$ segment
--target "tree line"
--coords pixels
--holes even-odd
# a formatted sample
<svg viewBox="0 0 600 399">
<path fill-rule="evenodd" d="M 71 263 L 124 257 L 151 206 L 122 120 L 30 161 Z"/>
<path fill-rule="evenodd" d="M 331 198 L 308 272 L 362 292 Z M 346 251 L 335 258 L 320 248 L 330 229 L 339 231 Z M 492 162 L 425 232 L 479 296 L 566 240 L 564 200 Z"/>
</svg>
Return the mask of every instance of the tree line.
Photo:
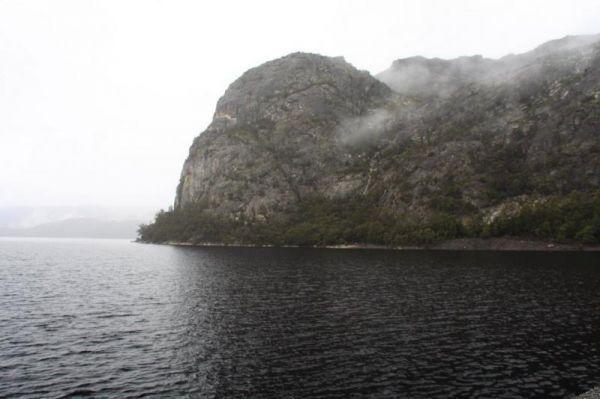
<svg viewBox="0 0 600 399">
<path fill-rule="evenodd" d="M 416 245 L 430 245 L 446 240 L 457 238 L 521 237 L 563 242 L 576 242 L 584 244 L 600 244 L 600 191 L 590 193 L 573 192 L 565 196 L 556 196 L 530 200 L 521 205 L 518 211 L 501 213 L 492 220 L 487 220 L 475 210 L 468 215 L 434 209 L 421 222 L 398 215 L 379 205 L 377 200 L 370 197 L 333 199 L 317 197 L 302 200 L 288 211 L 264 220 L 249 219 L 243 216 L 227 217 L 215 213 L 202 202 L 158 212 L 153 223 L 139 227 L 139 240 L 147 242 L 164 242 L 171 241 L 197 243 L 208 242 L 230 244 L 318 246 L 352 244 L 365 244 L 391 246 Z"/>
</svg>

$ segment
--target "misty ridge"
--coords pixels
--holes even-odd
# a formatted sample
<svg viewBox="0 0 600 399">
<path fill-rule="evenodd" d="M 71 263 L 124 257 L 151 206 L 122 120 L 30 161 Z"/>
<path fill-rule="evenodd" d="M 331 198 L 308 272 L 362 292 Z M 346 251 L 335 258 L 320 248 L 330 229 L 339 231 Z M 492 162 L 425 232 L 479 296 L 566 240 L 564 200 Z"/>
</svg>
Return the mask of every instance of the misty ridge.
<svg viewBox="0 0 600 399">
<path fill-rule="evenodd" d="M 517 55 L 511 54 L 496 60 L 485 58 L 479 55 L 471 56 L 464 56 L 454 59 L 447 60 L 436 58 L 430 59 L 419 56 L 396 60 L 389 69 L 374 76 L 400 94 L 407 95 L 449 97 L 457 90 L 466 86 L 479 86 L 486 87 L 509 83 L 514 85 L 549 77 L 540 75 L 546 72 L 570 72 L 579 73 L 589 67 L 594 55 L 594 44 L 600 40 L 600 34 L 584 36 L 569 36 L 542 44 L 532 51 Z"/>
<path fill-rule="evenodd" d="M 450 101 L 457 92 L 466 91 L 475 95 L 498 89 L 513 90 L 515 95 L 511 101 L 515 105 L 520 99 L 518 95 L 528 89 L 535 90 L 535 86 L 552 77 L 571 73 L 580 74 L 590 67 L 594 56 L 595 46 L 600 40 L 600 34 L 580 36 L 569 36 L 542 44 L 531 51 L 521 54 L 510 54 L 498 59 L 485 58 L 479 55 L 463 56 L 453 59 L 427 58 L 420 56 L 399 59 L 393 62 L 390 68 L 374 76 L 389 87 L 395 92 L 394 106 L 368 110 L 366 115 L 343 119 L 336 131 L 340 144 L 354 146 L 367 144 L 377 140 L 388 131 L 401 129 L 401 122 L 426 117 L 435 109 Z M 436 107 L 428 108 L 422 105 L 435 102 Z"/>
</svg>

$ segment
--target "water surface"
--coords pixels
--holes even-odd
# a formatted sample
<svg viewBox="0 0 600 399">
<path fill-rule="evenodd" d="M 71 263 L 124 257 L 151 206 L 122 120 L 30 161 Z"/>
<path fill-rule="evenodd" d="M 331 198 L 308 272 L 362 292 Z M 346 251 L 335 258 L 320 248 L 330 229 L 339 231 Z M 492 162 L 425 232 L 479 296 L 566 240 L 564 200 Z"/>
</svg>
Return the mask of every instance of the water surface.
<svg viewBox="0 0 600 399">
<path fill-rule="evenodd" d="M 383 397 L 436 398 L 459 397 L 528 398 L 569 397 L 600 383 L 600 253 L 427 252 L 415 251 L 219 248 L 189 248 L 136 244 L 121 240 L 0 239 L 0 397 L 61 397 L 78 394 L 99 397 L 291 397 Z"/>
</svg>

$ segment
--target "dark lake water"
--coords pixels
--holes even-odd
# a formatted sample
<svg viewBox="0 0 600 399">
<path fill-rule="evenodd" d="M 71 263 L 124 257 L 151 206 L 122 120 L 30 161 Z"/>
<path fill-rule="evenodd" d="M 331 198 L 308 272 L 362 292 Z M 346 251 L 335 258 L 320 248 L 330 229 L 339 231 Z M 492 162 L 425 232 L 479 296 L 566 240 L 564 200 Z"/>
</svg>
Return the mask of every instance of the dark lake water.
<svg viewBox="0 0 600 399">
<path fill-rule="evenodd" d="M 600 383 L 600 253 L 403 252 L 375 250 L 184 248 L 136 244 L 119 240 L 0 239 L 0 397 L 46 398 L 81 395 L 100 397 L 224 397 L 247 398 L 276 397 L 527 398 L 570 397 Z"/>
</svg>

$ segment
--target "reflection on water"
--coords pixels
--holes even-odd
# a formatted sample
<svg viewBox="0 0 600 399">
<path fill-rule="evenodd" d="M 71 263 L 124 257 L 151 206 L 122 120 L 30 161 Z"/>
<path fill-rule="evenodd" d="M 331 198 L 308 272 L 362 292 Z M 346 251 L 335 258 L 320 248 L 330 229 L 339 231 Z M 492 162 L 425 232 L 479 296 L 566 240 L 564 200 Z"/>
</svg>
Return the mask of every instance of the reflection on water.
<svg viewBox="0 0 600 399">
<path fill-rule="evenodd" d="M 144 395 L 206 397 L 344 397 L 353 396 L 431 398 L 462 397 L 527 398 L 567 397 L 600 383 L 600 253 L 497 253 L 361 251 L 298 249 L 181 248 L 137 244 L 115 240 L 2 240 L 0 249 L 0 396 L 59 397 L 71 394 L 120 397 Z"/>
</svg>

